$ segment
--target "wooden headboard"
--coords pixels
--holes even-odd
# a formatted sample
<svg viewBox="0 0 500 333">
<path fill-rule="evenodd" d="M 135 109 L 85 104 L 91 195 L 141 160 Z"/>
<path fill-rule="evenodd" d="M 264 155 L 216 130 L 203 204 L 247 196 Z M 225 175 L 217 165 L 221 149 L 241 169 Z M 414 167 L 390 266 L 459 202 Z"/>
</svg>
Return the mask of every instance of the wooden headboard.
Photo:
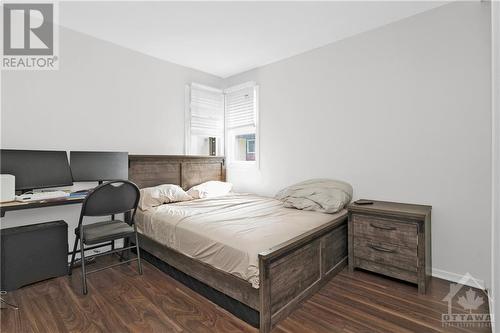
<svg viewBox="0 0 500 333">
<path fill-rule="evenodd" d="M 180 186 L 186 190 L 191 187 L 210 180 L 214 180 L 225 181 L 225 161 L 224 157 L 195 156 L 154 155 L 153 155 L 129 155 L 129 179 L 136 184 L 140 188 L 149 187 L 164 184 L 175 184 Z"/>
</svg>

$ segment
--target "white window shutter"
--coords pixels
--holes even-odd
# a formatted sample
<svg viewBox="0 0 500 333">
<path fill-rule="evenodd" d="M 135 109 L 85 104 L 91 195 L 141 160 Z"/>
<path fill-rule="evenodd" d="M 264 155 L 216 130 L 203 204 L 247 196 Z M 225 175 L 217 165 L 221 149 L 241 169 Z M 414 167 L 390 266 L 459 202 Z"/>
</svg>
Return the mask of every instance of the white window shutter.
<svg viewBox="0 0 500 333">
<path fill-rule="evenodd" d="M 226 124 L 228 129 L 232 129 L 242 127 L 256 126 L 255 97 L 255 86 L 250 87 L 246 87 L 232 91 L 226 92 Z"/>
<path fill-rule="evenodd" d="M 222 91 L 212 88 L 196 84 L 191 84 L 190 113 L 190 121 L 191 135 L 195 135 L 222 138 L 224 134 L 224 95 Z"/>
</svg>

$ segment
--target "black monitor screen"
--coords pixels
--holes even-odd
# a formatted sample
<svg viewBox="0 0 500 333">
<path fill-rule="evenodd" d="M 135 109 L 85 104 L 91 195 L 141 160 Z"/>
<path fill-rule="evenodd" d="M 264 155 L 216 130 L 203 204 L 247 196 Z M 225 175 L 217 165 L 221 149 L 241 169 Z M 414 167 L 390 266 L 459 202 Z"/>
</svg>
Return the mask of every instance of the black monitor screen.
<svg viewBox="0 0 500 333">
<path fill-rule="evenodd" d="M 29 190 L 33 189 L 73 185 L 71 173 L 66 152 L 63 151 L 18 150 L 0 149 L 1 174 L 11 174 L 15 176 L 15 186 L 16 190 Z"/>
<path fill-rule="evenodd" d="M 128 179 L 128 152 L 94 152 L 72 151 L 70 153 L 70 161 L 71 169 L 74 181 L 100 181 L 124 179 Z"/>
</svg>

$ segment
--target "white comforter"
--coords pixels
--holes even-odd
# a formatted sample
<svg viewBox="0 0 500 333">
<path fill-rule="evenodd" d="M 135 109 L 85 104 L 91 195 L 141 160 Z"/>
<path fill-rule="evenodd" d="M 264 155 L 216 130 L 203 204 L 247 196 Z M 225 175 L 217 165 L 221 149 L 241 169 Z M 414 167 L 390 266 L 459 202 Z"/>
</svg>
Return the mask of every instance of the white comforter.
<svg viewBox="0 0 500 333">
<path fill-rule="evenodd" d="M 139 232 L 156 241 L 188 256 L 206 263 L 250 282 L 254 288 L 259 288 L 258 253 L 275 246 L 346 214 L 345 210 L 334 215 L 315 212 L 284 208 L 283 203 L 275 199 L 248 194 L 231 194 L 226 196 L 161 205 L 149 211 L 137 211 L 136 221 Z"/>
</svg>

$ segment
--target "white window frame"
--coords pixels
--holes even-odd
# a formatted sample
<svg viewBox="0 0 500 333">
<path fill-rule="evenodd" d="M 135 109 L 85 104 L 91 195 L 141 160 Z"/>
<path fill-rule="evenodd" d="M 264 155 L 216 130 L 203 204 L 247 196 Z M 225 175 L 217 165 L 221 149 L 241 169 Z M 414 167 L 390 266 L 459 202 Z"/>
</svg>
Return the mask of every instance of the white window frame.
<svg viewBox="0 0 500 333">
<path fill-rule="evenodd" d="M 184 136 L 185 134 L 184 153 L 186 155 L 190 155 L 191 139 L 191 88 L 189 84 L 185 84 L 185 122 L 184 120 L 185 127 Z"/>
<path fill-rule="evenodd" d="M 231 87 L 224 90 L 225 96 L 228 93 L 242 89 L 253 87 L 254 89 L 255 124 L 255 161 L 239 161 L 233 159 L 234 149 L 234 140 L 230 140 L 229 135 L 230 130 L 228 129 L 227 122 L 227 110 L 226 97 L 225 100 L 224 114 L 225 122 L 225 155 L 228 169 L 236 167 L 241 168 L 253 168 L 260 169 L 260 132 L 259 109 L 259 86 L 253 81 L 248 82 Z M 248 127 L 244 127 L 233 130 L 233 134 L 236 135 L 244 134 L 248 133 Z"/>
</svg>

